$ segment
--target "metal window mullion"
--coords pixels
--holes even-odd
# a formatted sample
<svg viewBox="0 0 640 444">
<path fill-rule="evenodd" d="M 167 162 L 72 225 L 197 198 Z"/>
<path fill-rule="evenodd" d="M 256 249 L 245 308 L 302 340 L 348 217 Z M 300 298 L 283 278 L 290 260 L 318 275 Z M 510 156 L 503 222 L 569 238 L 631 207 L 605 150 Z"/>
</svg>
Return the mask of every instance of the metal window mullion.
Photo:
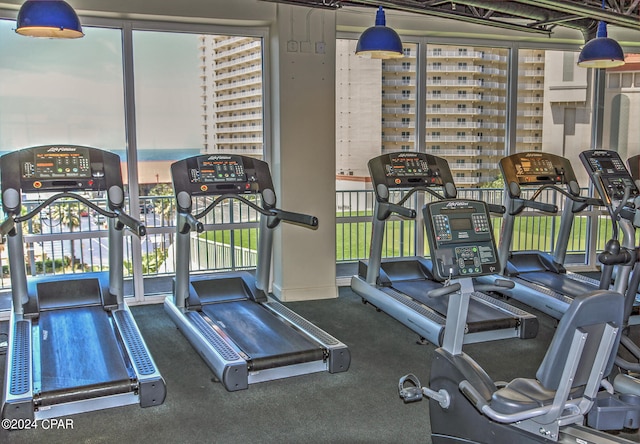
<svg viewBox="0 0 640 444">
<path fill-rule="evenodd" d="M 507 82 L 507 97 L 505 145 L 504 150 L 505 156 L 515 153 L 515 149 L 517 145 L 517 121 L 518 99 L 518 84 L 519 46 L 516 44 L 508 49 L 509 55 Z"/>
<path fill-rule="evenodd" d="M 137 136 L 135 109 L 134 60 L 133 49 L 133 26 L 131 22 L 125 21 L 122 27 L 123 73 L 125 112 L 125 119 L 128 172 L 128 189 L 130 212 L 133 213 L 134 208 L 138 209 L 140 203 L 138 185 L 139 179 L 138 175 Z M 139 301 L 144 301 L 144 291 L 141 242 L 137 238 L 131 241 L 131 257 L 133 276 L 133 286 L 134 300 Z"/>
<path fill-rule="evenodd" d="M 416 108 L 417 112 L 415 125 L 416 129 L 416 151 L 421 152 L 426 152 L 426 101 L 427 63 L 426 59 L 427 49 L 427 44 L 426 40 L 422 40 L 417 45 L 418 49 L 417 53 L 416 68 Z M 416 215 L 414 229 L 415 236 L 414 249 L 415 256 L 423 256 L 425 253 L 425 239 L 423 225 L 423 218 L 421 209 L 425 202 L 425 197 L 424 193 L 416 193 L 415 202 Z"/>
</svg>

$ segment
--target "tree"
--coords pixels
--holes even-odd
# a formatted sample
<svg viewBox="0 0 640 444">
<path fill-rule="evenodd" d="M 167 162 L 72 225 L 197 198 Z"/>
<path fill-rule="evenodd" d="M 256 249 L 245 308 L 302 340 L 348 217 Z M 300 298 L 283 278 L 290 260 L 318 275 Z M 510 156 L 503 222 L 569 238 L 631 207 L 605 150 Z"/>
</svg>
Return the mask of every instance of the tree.
<svg viewBox="0 0 640 444">
<path fill-rule="evenodd" d="M 503 189 L 504 187 L 504 179 L 501 173 L 499 173 L 495 180 L 482 184 L 481 188 L 492 188 Z"/>
<path fill-rule="evenodd" d="M 79 207 L 76 205 L 72 205 L 70 201 L 60 203 L 51 207 L 50 214 L 51 219 L 57 219 L 60 223 L 69 228 L 72 233 L 81 225 L 81 220 L 79 212 Z M 74 241 L 72 238 L 70 244 L 71 255 L 70 262 L 72 271 L 75 267 L 76 258 L 75 255 L 75 246 Z"/>
<path fill-rule="evenodd" d="M 163 219 L 168 222 L 171 221 L 174 216 L 174 208 L 172 204 L 174 199 L 172 185 L 164 183 L 159 183 L 149 191 L 149 196 L 158 196 L 153 200 L 154 204 L 154 212 L 162 216 Z"/>
</svg>

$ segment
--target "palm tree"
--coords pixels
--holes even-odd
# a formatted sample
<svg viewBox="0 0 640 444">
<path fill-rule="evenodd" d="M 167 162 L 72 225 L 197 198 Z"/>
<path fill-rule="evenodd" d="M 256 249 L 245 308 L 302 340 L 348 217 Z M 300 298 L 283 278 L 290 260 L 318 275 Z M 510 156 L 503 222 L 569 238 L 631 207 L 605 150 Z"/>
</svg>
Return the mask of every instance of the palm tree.
<svg viewBox="0 0 640 444">
<path fill-rule="evenodd" d="M 63 225 L 68 227 L 73 234 L 74 229 L 81 226 L 81 220 L 79 212 L 79 205 L 72 205 L 70 201 L 61 203 L 51 206 L 50 215 L 51 219 L 56 219 Z M 75 267 L 75 260 L 76 262 L 74 240 L 71 239 L 70 249 L 71 251 L 71 257 L 70 261 L 72 271 Z"/>
</svg>

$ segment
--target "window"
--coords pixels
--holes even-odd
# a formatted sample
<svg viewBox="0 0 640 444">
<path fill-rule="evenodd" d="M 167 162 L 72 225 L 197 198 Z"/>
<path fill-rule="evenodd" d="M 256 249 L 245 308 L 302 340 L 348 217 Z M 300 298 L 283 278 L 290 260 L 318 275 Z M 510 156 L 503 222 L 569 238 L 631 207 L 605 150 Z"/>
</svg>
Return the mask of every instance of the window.
<svg viewBox="0 0 640 444">
<path fill-rule="evenodd" d="M 368 160 L 385 152 L 415 150 L 415 108 L 416 80 L 413 68 L 417 52 L 416 45 L 408 44 L 404 46 L 405 57 L 401 59 L 383 61 L 355 56 L 356 40 L 338 39 L 336 43 L 336 52 L 338 56 L 336 67 L 336 171 L 352 171 L 354 178 L 366 179 L 369 175 L 367 164 Z M 357 181 L 338 178 L 336 183 L 338 190 L 351 189 Z"/>
<path fill-rule="evenodd" d="M 122 39 L 120 30 L 113 29 L 85 27 L 86 38 L 75 40 L 71 46 L 68 41 L 51 39 L 27 39 L 13 32 L 15 21 L 0 20 L 0 29 L 3 39 L 0 49 L 0 83 L 6 87 L 0 98 L 0 108 L 2 115 L 0 122 L 0 142 L 3 150 L 54 143 L 88 145 L 115 151 L 126 161 L 125 148 L 124 96 L 122 68 Z M 46 66 L 47 75 L 43 76 L 42 69 L 34 70 L 34 66 Z"/>
<path fill-rule="evenodd" d="M 507 85 L 508 49 L 451 45 L 438 45 L 444 54 L 450 54 L 451 60 L 442 59 L 438 74 L 444 85 L 464 85 L 464 89 L 459 86 L 450 93 L 436 94 L 441 89 L 427 82 L 427 110 L 430 106 L 429 100 L 437 100 L 442 102 L 442 107 L 438 108 L 442 131 L 442 149 L 448 152 L 460 152 L 466 148 L 465 142 L 478 142 L 474 150 L 464 154 L 466 161 L 475 163 L 476 159 L 492 157 L 494 166 L 484 177 L 466 177 L 462 184 L 469 186 L 479 186 L 485 181 L 490 183 L 498 174 L 495 156 L 505 155 L 506 101 L 494 100 L 484 102 L 489 109 L 477 104 L 476 98 L 482 99 L 484 94 L 493 96 L 506 93 Z M 460 131 L 466 128 L 481 128 L 492 136 L 477 140 L 465 131 Z M 481 116 L 482 122 L 478 125 L 469 122 L 466 116 Z M 482 65 L 493 76 L 485 82 L 480 80 L 487 74 L 480 74 Z M 434 64 L 426 64 L 426 77 L 430 76 Z M 486 154 L 477 148 L 486 148 Z M 462 164 L 456 161 L 455 163 L 459 168 Z M 427 44 L 427 55 L 429 52 L 429 44 Z"/>
</svg>

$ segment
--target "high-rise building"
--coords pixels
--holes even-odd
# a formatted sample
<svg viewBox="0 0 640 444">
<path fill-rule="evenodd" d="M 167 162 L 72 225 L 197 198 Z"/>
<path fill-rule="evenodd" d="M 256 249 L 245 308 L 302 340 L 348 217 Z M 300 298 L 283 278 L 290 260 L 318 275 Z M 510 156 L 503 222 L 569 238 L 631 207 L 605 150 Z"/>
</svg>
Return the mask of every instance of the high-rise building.
<svg viewBox="0 0 640 444">
<path fill-rule="evenodd" d="M 258 157 L 263 157 L 262 64 L 262 43 L 260 38 L 231 36 L 201 35 L 200 39 L 202 91 L 203 143 L 205 153 L 220 153 L 248 155 Z"/>
</svg>

